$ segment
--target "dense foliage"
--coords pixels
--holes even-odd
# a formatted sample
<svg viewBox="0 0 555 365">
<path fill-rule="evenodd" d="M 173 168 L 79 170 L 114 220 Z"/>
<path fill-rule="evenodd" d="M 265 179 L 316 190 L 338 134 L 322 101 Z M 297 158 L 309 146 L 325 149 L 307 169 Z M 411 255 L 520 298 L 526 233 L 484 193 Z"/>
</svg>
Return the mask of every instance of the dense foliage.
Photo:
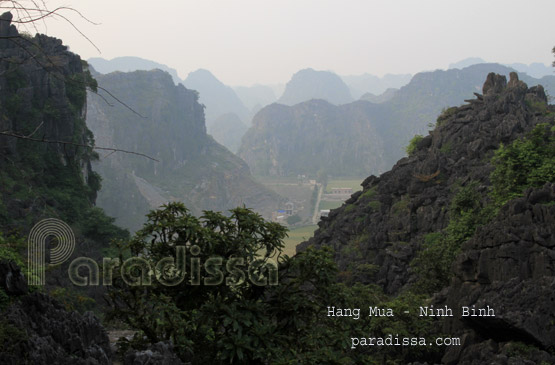
<svg viewBox="0 0 555 365">
<path fill-rule="evenodd" d="M 496 152 L 492 161 L 495 166 L 495 170 L 491 175 L 493 189 L 492 194 L 497 204 L 501 205 L 513 198 L 521 195 L 526 188 L 542 186 L 545 182 L 555 182 L 555 127 L 553 123 L 549 124 L 538 124 L 525 138 L 516 140 L 508 145 L 501 145 Z"/>
<path fill-rule="evenodd" d="M 394 335 L 402 336 L 429 336 L 433 333 L 431 321 L 414 316 L 402 315 L 403 310 L 423 304 L 423 298 L 410 293 L 391 300 L 376 286 L 357 284 L 351 287 L 338 283 L 337 270 L 330 249 L 317 250 L 309 249 L 292 258 L 280 256 L 286 231 L 283 226 L 265 221 L 258 215 L 247 209 L 237 207 L 228 218 L 220 213 L 206 212 L 202 218 L 193 217 L 181 203 L 171 203 L 160 210 L 151 212 L 145 225 L 127 245 L 122 246 L 121 263 L 126 259 L 124 252 L 143 259 L 143 269 L 153 269 L 141 279 L 150 281 L 150 285 L 126 286 L 124 275 L 129 275 L 137 278 L 142 270 L 114 271 L 114 284 L 109 293 L 112 307 L 112 316 L 140 331 L 131 343 L 122 342 L 123 349 L 140 346 L 145 340 L 153 343 L 164 340 L 172 340 L 181 359 L 195 363 L 263 363 L 267 361 L 278 364 L 294 363 L 315 364 L 327 362 L 347 364 L 377 363 L 383 359 L 403 361 L 417 358 L 434 350 L 427 347 L 387 348 L 352 348 L 351 338 Z M 279 278 L 276 285 L 255 285 L 271 278 L 270 270 L 254 270 L 254 281 L 245 272 L 259 261 L 268 262 L 273 258 L 277 264 Z M 180 276 L 180 260 L 167 259 L 178 257 L 178 246 L 186 246 L 187 250 L 185 269 L 186 275 L 172 285 L 164 285 L 160 282 Z M 328 316 L 328 305 L 340 308 L 361 308 L 360 320 L 349 317 Z M 368 306 L 393 308 L 399 314 L 394 317 L 368 317 Z M 216 281 L 217 285 L 210 285 L 216 274 L 211 257 L 220 257 L 221 281 Z M 228 265 L 232 258 L 243 259 L 244 276 Z M 168 265 L 156 266 L 162 260 L 167 260 Z"/>
</svg>

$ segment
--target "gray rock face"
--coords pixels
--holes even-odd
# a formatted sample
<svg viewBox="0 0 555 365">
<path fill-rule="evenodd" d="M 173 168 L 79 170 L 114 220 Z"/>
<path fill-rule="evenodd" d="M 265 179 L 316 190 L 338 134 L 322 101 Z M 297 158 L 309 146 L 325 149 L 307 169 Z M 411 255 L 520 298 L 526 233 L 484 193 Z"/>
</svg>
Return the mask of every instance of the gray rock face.
<svg viewBox="0 0 555 365">
<path fill-rule="evenodd" d="M 464 244 L 462 253 L 457 259 L 453 268 L 455 276 L 446 296 L 445 304 L 455 306 L 474 306 L 478 308 L 492 307 L 495 311 L 495 317 L 467 317 L 463 322 L 456 318 L 445 321 L 444 329 L 450 333 L 470 328 L 482 337 L 489 338 L 499 341 L 514 339 L 533 344 L 542 349 L 555 348 L 555 257 L 555 206 L 551 204 L 555 199 L 555 184 L 550 183 L 539 189 L 529 189 L 524 197 L 513 200 L 503 207 L 500 213 L 493 222 L 480 228 L 473 238 Z"/>
<path fill-rule="evenodd" d="M 0 324 L 3 334 L 7 333 L 7 326 L 17 329 L 20 334 L 18 340 L 12 338 L 13 342 L 10 346 L 11 351 L 6 351 L 6 344 L 1 345 L 4 351 L 0 351 L 0 364 L 24 364 L 45 365 L 58 364 L 98 365 L 111 364 L 112 354 L 107 333 L 92 312 L 87 312 L 83 315 L 76 312 L 69 312 L 58 302 L 49 296 L 39 292 L 28 293 L 27 284 L 19 268 L 15 263 L 3 261 L 0 264 L 0 283 L 3 290 L 12 297 L 10 305 L 1 314 L 2 320 Z"/>
<path fill-rule="evenodd" d="M 19 360 L 38 365 L 65 364 L 85 364 L 90 365 L 95 364 L 111 364 L 111 352 L 107 334 L 96 317 L 90 312 L 81 315 L 76 312 L 68 313 L 61 304 L 50 297 L 40 293 L 34 293 L 21 298 L 21 301 L 12 304 L 5 315 L 8 321 L 18 328 L 27 331 L 28 341 L 20 344 L 22 356 Z"/>
</svg>

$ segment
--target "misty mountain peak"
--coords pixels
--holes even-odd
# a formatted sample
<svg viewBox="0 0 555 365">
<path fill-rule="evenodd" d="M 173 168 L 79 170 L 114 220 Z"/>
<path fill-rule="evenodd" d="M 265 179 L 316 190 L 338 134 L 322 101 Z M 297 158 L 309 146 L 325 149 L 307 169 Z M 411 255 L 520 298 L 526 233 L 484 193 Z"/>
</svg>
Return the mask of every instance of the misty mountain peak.
<svg viewBox="0 0 555 365">
<path fill-rule="evenodd" d="M 332 72 L 328 71 L 319 71 L 309 68 L 299 71 L 293 75 L 291 79 L 287 84 L 284 92 L 278 102 L 287 105 L 292 105 L 313 99 L 323 99 L 333 104 L 339 105 L 348 103 L 354 101 L 348 87 L 339 76 Z"/>
</svg>

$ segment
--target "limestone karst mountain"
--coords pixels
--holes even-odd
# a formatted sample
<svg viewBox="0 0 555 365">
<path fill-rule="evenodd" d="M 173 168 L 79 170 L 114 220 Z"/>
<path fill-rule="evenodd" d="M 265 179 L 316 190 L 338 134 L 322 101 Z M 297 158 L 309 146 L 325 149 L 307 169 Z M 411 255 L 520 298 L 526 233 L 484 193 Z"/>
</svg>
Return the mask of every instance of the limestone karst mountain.
<svg viewBox="0 0 555 365">
<path fill-rule="evenodd" d="M 141 225 L 148 210 L 172 200 L 184 201 L 190 209 L 197 213 L 204 209 L 223 211 L 243 204 L 254 209 L 267 217 L 276 209 L 280 198 L 253 180 L 245 163 L 216 142 L 206 131 L 203 106 L 198 102 L 198 93 L 181 85 L 174 85 L 169 75 L 159 70 L 126 73 L 119 72 L 96 76 L 99 85 L 109 90 L 128 106 L 141 115 L 137 115 L 121 104 L 110 105 L 97 95 L 89 94 L 87 123 L 95 134 L 97 143 L 140 152 L 155 158 L 158 162 L 139 156 L 120 154 L 103 155 L 94 167 L 103 177 L 103 188 L 98 195 L 98 205 L 117 218 L 118 223 L 133 230 Z"/>
<path fill-rule="evenodd" d="M 322 99 L 332 104 L 339 105 L 351 102 L 353 99 L 347 86 L 341 79 L 341 78 L 332 72 L 328 71 L 318 71 L 308 68 L 299 71 L 293 75 L 291 79 L 287 84 L 283 93 L 277 102 L 281 104 L 289 105 L 289 106 L 314 99 Z"/>
</svg>

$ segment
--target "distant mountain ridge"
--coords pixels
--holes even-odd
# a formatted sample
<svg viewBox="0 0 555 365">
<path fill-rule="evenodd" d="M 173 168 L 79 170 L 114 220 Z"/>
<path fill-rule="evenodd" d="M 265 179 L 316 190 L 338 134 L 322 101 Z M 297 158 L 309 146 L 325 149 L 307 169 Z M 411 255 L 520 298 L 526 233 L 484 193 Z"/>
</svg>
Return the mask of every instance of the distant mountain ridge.
<svg viewBox="0 0 555 365">
<path fill-rule="evenodd" d="M 481 84 L 488 73 L 493 72 L 507 75 L 514 70 L 498 64 L 480 64 L 463 69 L 441 70 L 416 74 L 409 84 L 397 91 L 388 101 L 377 105 L 363 100 L 339 106 L 317 101 L 312 101 L 290 106 L 271 105 L 261 110 L 253 119 L 253 125 L 244 136 L 238 153 L 249 165 L 254 174 L 284 176 L 302 174 L 315 175 L 321 170 L 333 175 L 378 174 L 384 171 L 405 154 L 404 148 L 415 134 L 425 134 L 429 128 L 428 124 L 433 124 L 442 110 L 450 105 L 459 105 L 481 89 Z M 555 76 L 547 76 L 539 80 L 523 75 L 521 79 L 531 85 L 543 84 L 549 93 L 555 92 Z"/>
<path fill-rule="evenodd" d="M 132 56 L 127 56 L 123 57 L 118 57 L 108 60 L 98 57 L 94 58 L 90 58 L 86 61 L 99 73 L 105 74 L 117 71 L 126 72 L 130 72 L 139 70 L 143 70 L 147 71 L 155 69 L 159 69 L 168 72 L 172 77 L 175 84 L 182 82 L 178 75 L 176 70 L 166 65 L 154 61 Z"/>
<path fill-rule="evenodd" d="M 349 87 L 352 95 L 356 99 L 361 98 L 364 94 L 369 93 L 376 95 L 380 95 L 391 88 L 398 89 L 410 82 L 412 75 L 410 74 L 387 74 L 382 77 L 380 77 L 366 73 L 361 75 L 356 75 L 340 76 Z"/>
<path fill-rule="evenodd" d="M 513 69 L 521 73 L 525 73 L 529 76 L 539 79 L 545 76 L 554 76 L 554 71 L 552 65 L 544 65 L 546 64 L 535 62 L 537 63 L 526 64 L 520 63 L 502 64 L 505 66 Z M 447 69 L 457 68 L 461 69 L 467 67 L 477 64 L 488 63 L 482 59 L 478 57 L 470 57 L 455 63 L 450 64 Z"/>
</svg>

